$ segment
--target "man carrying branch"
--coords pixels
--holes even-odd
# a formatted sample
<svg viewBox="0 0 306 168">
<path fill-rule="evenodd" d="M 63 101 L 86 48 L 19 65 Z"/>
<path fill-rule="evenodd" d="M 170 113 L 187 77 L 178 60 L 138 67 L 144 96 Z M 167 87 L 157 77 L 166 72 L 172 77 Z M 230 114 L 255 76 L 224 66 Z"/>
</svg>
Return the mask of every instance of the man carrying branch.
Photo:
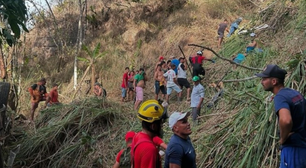
<svg viewBox="0 0 306 168">
<path fill-rule="evenodd" d="M 203 56 L 203 52 L 202 51 L 198 51 L 196 56 L 189 57 L 189 61 L 190 61 L 193 68 L 193 72 L 192 77 L 201 75 L 203 76 L 205 75 L 205 71 L 202 65 L 204 60 L 211 61 L 213 63 L 215 63 L 215 61 L 211 59 L 209 59 Z"/>
</svg>

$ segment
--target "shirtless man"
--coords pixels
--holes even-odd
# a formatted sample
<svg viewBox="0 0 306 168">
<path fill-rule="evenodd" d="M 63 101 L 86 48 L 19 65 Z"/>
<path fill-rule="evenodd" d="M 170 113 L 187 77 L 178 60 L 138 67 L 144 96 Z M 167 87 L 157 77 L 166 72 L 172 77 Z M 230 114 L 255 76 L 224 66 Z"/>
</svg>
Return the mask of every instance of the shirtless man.
<svg viewBox="0 0 306 168">
<path fill-rule="evenodd" d="M 165 86 L 165 79 L 163 75 L 164 73 L 161 69 L 161 64 L 159 64 L 158 63 L 157 68 L 154 75 L 155 83 L 155 99 L 158 100 L 158 95 L 161 90 L 162 94 L 162 98 L 164 99 L 166 94 L 167 94 Z"/>
<path fill-rule="evenodd" d="M 135 74 L 134 81 L 134 83 L 133 83 L 136 93 L 136 99 L 134 107 L 134 108 L 136 111 L 138 107 L 143 100 L 143 89 L 145 86 L 145 81 L 147 81 L 147 78 L 143 68 L 140 68 L 139 72 L 136 76 Z"/>
</svg>

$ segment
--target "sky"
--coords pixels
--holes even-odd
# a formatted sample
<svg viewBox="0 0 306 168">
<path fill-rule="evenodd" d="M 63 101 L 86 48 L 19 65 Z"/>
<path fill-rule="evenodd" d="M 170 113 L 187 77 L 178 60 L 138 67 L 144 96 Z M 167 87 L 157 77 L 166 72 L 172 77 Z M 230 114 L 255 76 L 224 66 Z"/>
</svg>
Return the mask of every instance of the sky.
<svg viewBox="0 0 306 168">
<path fill-rule="evenodd" d="M 37 11 L 34 6 L 32 2 L 34 2 L 35 3 L 37 7 L 40 11 L 45 10 L 49 11 L 48 8 L 47 3 L 46 5 L 46 0 L 26 0 L 25 2 L 28 10 L 28 14 L 32 13 L 33 12 L 37 12 Z M 32 29 L 34 26 L 33 21 L 29 20 L 27 24 L 27 28 L 30 29 Z M 47 0 L 48 2 L 51 6 L 56 5 L 56 1 L 58 0 Z"/>
</svg>

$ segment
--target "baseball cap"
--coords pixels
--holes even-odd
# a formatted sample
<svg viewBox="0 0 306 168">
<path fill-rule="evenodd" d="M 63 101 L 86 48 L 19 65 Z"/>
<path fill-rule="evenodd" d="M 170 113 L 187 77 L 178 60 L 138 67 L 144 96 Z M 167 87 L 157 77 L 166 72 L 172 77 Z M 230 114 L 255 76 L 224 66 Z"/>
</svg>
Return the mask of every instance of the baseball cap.
<svg viewBox="0 0 306 168">
<path fill-rule="evenodd" d="M 286 74 L 287 74 L 286 70 L 282 69 L 278 66 L 274 64 L 269 64 L 269 66 L 268 64 L 262 73 L 254 74 L 258 77 L 273 77 L 281 79 L 284 79 Z"/>
<path fill-rule="evenodd" d="M 137 134 L 133 131 L 128 131 L 125 136 L 125 140 L 126 142 L 130 139 L 134 139 L 132 138 Z"/>
<path fill-rule="evenodd" d="M 192 78 L 192 82 L 193 80 L 195 82 L 200 80 L 201 79 L 197 76 L 195 76 Z"/>
<path fill-rule="evenodd" d="M 178 121 L 185 118 L 187 115 L 187 118 L 190 114 L 190 112 L 184 112 L 186 113 L 178 112 L 174 112 L 170 115 L 169 120 L 169 126 L 172 130 L 173 127 L 177 122 Z"/>
<path fill-rule="evenodd" d="M 161 56 L 159 58 L 160 62 L 162 60 L 164 60 L 164 58 L 165 57 Z"/>
</svg>

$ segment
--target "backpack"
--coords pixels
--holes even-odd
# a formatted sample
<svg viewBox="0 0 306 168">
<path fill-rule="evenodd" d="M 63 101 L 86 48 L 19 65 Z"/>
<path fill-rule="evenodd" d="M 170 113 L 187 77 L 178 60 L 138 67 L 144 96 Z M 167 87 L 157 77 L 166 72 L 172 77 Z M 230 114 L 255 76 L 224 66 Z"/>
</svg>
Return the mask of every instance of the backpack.
<svg viewBox="0 0 306 168">
<path fill-rule="evenodd" d="M 119 162 L 120 168 L 131 168 L 131 148 L 130 146 L 126 148 L 122 153 L 120 157 L 120 161 Z"/>
</svg>

